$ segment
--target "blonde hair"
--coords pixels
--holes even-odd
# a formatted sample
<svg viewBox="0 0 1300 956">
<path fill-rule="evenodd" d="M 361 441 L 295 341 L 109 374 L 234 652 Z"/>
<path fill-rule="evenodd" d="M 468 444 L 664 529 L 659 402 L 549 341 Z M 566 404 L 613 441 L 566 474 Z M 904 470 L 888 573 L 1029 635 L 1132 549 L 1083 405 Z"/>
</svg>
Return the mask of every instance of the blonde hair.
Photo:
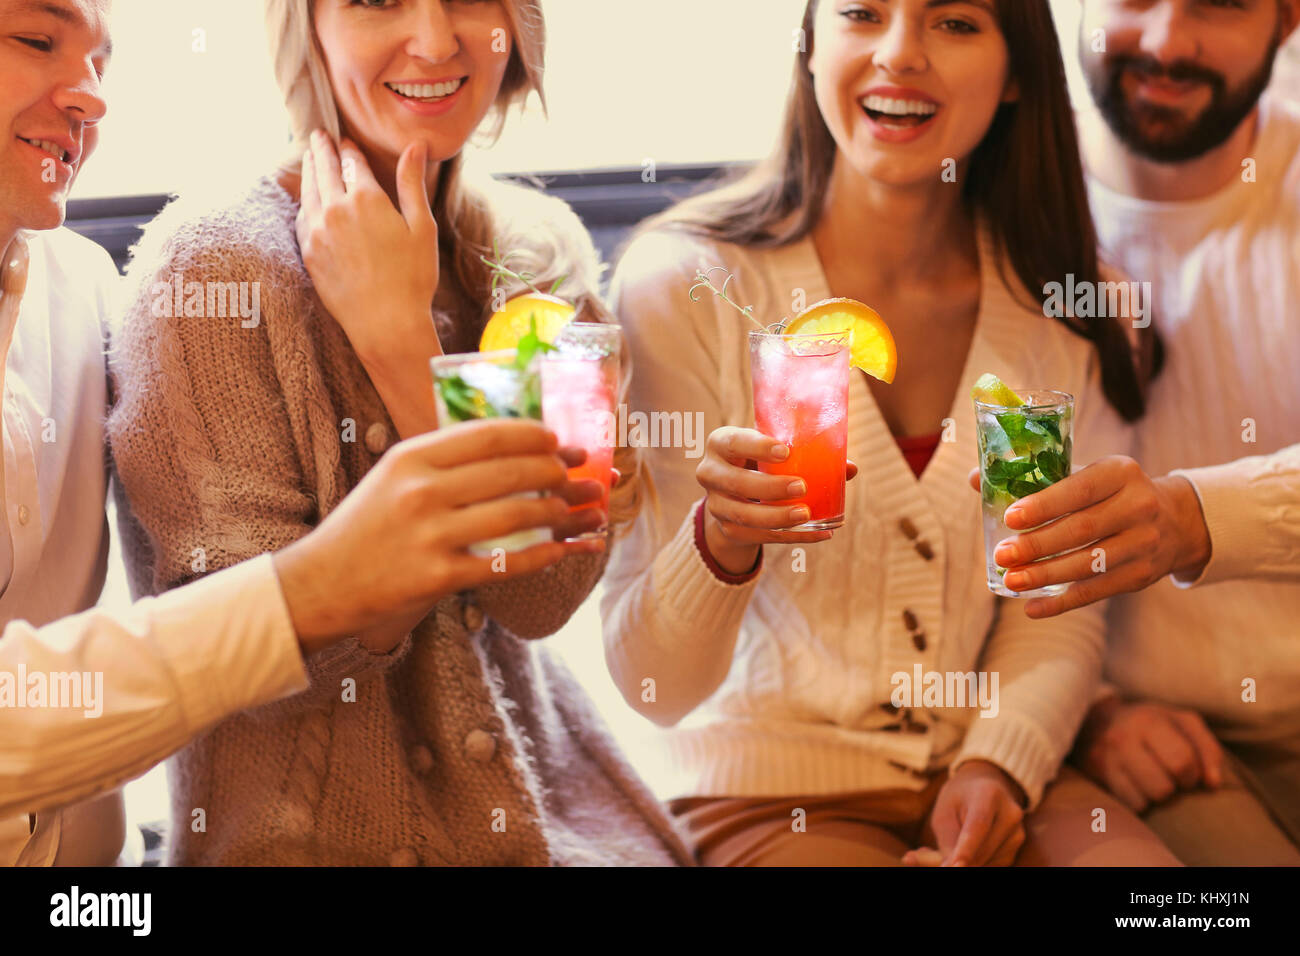
<svg viewBox="0 0 1300 956">
<path fill-rule="evenodd" d="M 452 278 L 466 298 L 479 306 L 478 328 L 458 330 L 473 333 L 474 342 L 491 311 L 491 272 L 479 257 L 492 255 L 494 242 L 503 253 L 511 252 L 510 268 L 531 275 L 533 284 L 545 290 L 562 278 L 566 280 L 560 291 L 575 302 L 584 321 L 614 321 L 598 297 L 602 267 L 587 230 L 563 203 L 520 185 L 495 180 L 466 159 L 464 151 L 443 162 L 432 205 L 443 242 L 449 246 Z M 265 18 L 276 80 L 283 94 L 293 136 L 291 151 L 281 170 L 297 173 L 312 130 L 323 129 L 337 144 L 342 134 L 341 120 L 314 25 L 314 0 L 265 0 Z M 477 134 L 485 145 L 497 141 L 511 106 L 522 107 L 533 92 L 545 110 L 544 73 L 545 25 L 540 0 L 501 0 L 513 37 L 512 50 L 498 95 Z M 638 448 L 618 447 L 614 462 L 623 477 L 611 495 L 610 518 L 617 531 L 625 531 L 641 505 L 642 468 Z M 629 355 L 625 346 L 622 357 L 625 370 L 619 400 L 624 402 L 630 371 Z M 507 297 L 524 291 L 524 286 L 512 282 L 502 286 Z"/>
</svg>

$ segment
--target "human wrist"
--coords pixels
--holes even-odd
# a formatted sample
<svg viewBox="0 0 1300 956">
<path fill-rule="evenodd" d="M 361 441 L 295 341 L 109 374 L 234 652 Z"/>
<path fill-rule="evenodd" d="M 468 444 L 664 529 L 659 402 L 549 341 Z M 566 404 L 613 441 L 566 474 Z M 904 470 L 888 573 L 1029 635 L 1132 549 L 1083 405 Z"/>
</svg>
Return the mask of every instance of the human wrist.
<svg viewBox="0 0 1300 956">
<path fill-rule="evenodd" d="M 345 622 L 332 602 L 332 595 L 338 594 L 338 589 L 331 587 L 315 561 L 314 544 L 307 537 L 273 554 L 272 562 L 290 617 L 291 622 L 305 657 L 329 647 L 351 630 L 341 627 Z"/>
<path fill-rule="evenodd" d="M 394 316 L 393 325 L 388 327 L 377 341 L 356 340 L 351 343 L 358 358 L 370 374 L 391 378 L 399 376 L 414 363 L 427 370 L 427 359 L 443 354 L 430 307 L 394 306 L 380 306 L 370 313 Z M 368 320 L 364 319 L 356 325 L 364 325 Z"/>
<path fill-rule="evenodd" d="M 1076 738 L 1076 750 L 1081 751 L 1090 745 L 1093 740 L 1106 730 L 1117 712 L 1123 705 L 1123 699 L 1116 693 L 1096 699 L 1086 714 Z"/>
<path fill-rule="evenodd" d="M 978 774 L 997 781 L 1020 807 L 1026 807 L 1029 798 L 1022 786 L 1009 774 L 999 766 L 982 758 L 973 758 L 962 763 L 953 776 L 965 773 L 969 775 Z"/>
<path fill-rule="evenodd" d="M 700 507 L 704 509 L 704 544 L 713 560 L 725 573 L 735 576 L 741 576 L 751 573 L 758 560 L 762 545 L 737 543 L 727 538 L 717 521 L 703 503 Z"/>
<path fill-rule="evenodd" d="M 1194 579 L 1200 575 L 1211 557 L 1211 541 L 1199 497 L 1193 484 L 1181 474 L 1156 478 L 1156 483 L 1164 492 L 1171 503 L 1172 519 L 1178 532 L 1178 544 L 1171 572 L 1176 577 L 1183 579 Z"/>
</svg>

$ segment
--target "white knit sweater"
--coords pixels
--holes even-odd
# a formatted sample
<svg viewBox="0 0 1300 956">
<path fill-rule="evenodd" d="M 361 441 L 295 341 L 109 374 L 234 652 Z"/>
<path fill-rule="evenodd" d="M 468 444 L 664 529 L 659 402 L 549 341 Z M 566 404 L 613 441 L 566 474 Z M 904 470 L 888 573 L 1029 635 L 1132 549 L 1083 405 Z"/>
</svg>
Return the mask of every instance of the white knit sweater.
<svg viewBox="0 0 1300 956">
<path fill-rule="evenodd" d="M 1153 386 L 1151 409 L 1137 428 L 1138 458 L 1152 475 L 1178 469 L 1195 484 L 1211 537 L 1212 557 L 1194 590 L 1184 591 L 1167 578 L 1137 595 L 1117 599 L 1112 609 L 1107 675 L 1124 694 L 1197 710 L 1228 740 L 1274 740 L 1300 737 L 1300 394 L 1300 107 L 1264 97 L 1258 135 L 1249 148 L 1255 175 L 1236 179 L 1209 197 L 1186 202 L 1154 202 L 1117 194 L 1094 180 L 1088 185 L 1101 243 L 1108 257 L 1136 279 L 1153 283 L 1157 323 L 1168 345 L 1168 367 Z"/>
<path fill-rule="evenodd" d="M 1028 620 L 1021 601 L 996 599 L 986 588 L 979 496 L 967 484 L 978 457 L 970 386 L 981 373 L 992 370 L 1013 385 L 1061 389 L 1076 395 L 1075 464 L 1129 449 L 1130 431 L 1104 401 L 1090 345 L 1010 295 L 982 244 L 984 285 L 976 332 L 951 410 L 952 428 L 918 482 L 904 460 L 860 372 L 854 372 L 849 399 L 849 456 L 862 470 L 848 488 L 845 526 L 829 541 L 804 547 L 802 562 L 797 547 L 765 545 L 761 574 L 744 585 L 724 584 L 709 571 L 694 544 L 693 515 L 703 493 L 694 475 L 698 463 L 679 448 L 646 449 L 661 507 L 646 509 L 629 538 L 614 547 L 602 601 L 607 662 L 624 696 L 641 713 L 671 728 L 656 736 L 664 766 L 651 776 L 661 795 L 804 795 L 923 785 L 923 771 L 976 758 L 990 760 L 1018 780 L 1035 806 L 1067 753 L 1099 678 L 1103 646 L 1103 609 L 1095 606 L 1045 623 Z M 787 315 L 797 289 L 809 304 L 832 294 L 810 238 L 778 250 L 751 250 L 675 234 L 651 233 L 633 241 L 615 272 L 610 300 L 629 340 L 634 364 L 629 409 L 702 412 L 705 434 L 725 424 L 753 427 L 746 332 Z M 920 708 L 911 715 L 916 732 L 899 731 L 897 715 L 886 712 L 895 672 L 913 673 L 916 664 L 926 671 L 998 673 L 998 713 L 984 718 L 973 708 Z M 699 265 L 721 265 L 734 274 L 732 297 L 755 308 L 753 325 L 716 297 L 690 302 L 691 277 Z M 908 518 L 934 552 L 928 562 L 899 528 Z M 904 624 L 904 611 L 913 613 L 927 638 L 921 652 Z M 925 362 L 925 355 L 902 355 L 899 364 Z"/>
</svg>

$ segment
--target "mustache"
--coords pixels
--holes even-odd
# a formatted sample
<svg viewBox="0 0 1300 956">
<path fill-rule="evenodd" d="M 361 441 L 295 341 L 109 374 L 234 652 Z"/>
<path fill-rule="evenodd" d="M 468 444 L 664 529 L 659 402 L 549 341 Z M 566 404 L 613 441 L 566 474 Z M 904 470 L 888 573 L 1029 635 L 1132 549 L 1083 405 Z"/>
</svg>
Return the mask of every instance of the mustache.
<svg viewBox="0 0 1300 956">
<path fill-rule="evenodd" d="M 1189 61 L 1177 61 L 1167 66 L 1150 57 L 1126 55 L 1116 55 L 1110 65 L 1110 74 L 1112 81 L 1116 81 L 1127 70 L 1147 78 L 1167 80 L 1171 82 L 1200 82 L 1210 85 L 1216 92 L 1226 88 L 1226 80 L 1221 74 Z"/>
</svg>

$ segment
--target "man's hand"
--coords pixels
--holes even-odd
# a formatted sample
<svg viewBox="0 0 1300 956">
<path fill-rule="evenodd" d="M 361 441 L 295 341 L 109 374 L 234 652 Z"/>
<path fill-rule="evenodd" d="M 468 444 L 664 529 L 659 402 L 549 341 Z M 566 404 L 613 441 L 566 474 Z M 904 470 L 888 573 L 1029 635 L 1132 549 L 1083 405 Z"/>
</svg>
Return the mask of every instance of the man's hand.
<svg viewBox="0 0 1300 956">
<path fill-rule="evenodd" d="M 1224 754 L 1221 746 L 1198 713 L 1151 703 L 1126 703 L 1113 696 L 1094 705 L 1083 725 L 1075 750 L 1075 760 L 1084 772 L 1139 814 L 1151 804 L 1163 802 L 1179 790 L 1191 790 L 1202 784 L 1212 788 L 1222 784 Z"/>
<path fill-rule="evenodd" d="M 408 629 L 445 595 L 541 570 L 567 556 L 604 550 L 606 540 L 548 541 L 509 553 L 504 565 L 496 558 L 468 554 L 470 544 L 532 528 L 550 528 L 574 535 L 594 529 L 604 518 L 597 508 L 572 514 L 569 507 L 594 500 L 601 488 L 593 481 L 570 482 L 566 471 L 586 460 L 582 449 L 560 449 L 555 435 L 538 422 L 522 419 L 495 419 L 461 424 L 404 441 L 389 449 L 345 499 L 312 532 L 275 554 L 273 559 L 293 625 L 305 652 L 312 653 L 350 634 L 365 634 L 364 644 L 375 653 L 390 650 Z M 528 492 L 551 492 L 547 497 L 527 497 Z"/>
<path fill-rule="evenodd" d="M 1038 529 L 1017 534 L 1000 543 L 993 557 L 1007 571 L 1002 582 L 1013 591 L 1028 591 L 1054 584 L 1072 584 L 1064 595 L 1030 600 L 1024 609 L 1030 618 L 1047 618 L 1122 593 L 1141 590 L 1171 573 L 1194 578 L 1210 558 L 1210 541 L 1195 489 L 1182 477 L 1150 478 L 1134 460 L 1121 455 L 1099 460 L 1046 489 L 1015 502 L 1006 509 L 1004 519 L 1008 529 Z"/>
<path fill-rule="evenodd" d="M 993 764 L 980 760 L 972 760 L 962 765 L 942 787 L 931 814 L 930 823 L 939 850 L 924 846 L 908 852 L 901 860 L 905 865 L 920 866 L 932 865 L 940 857 L 942 866 L 1009 866 L 1025 841 L 1023 791 L 1009 776 Z"/>
</svg>

